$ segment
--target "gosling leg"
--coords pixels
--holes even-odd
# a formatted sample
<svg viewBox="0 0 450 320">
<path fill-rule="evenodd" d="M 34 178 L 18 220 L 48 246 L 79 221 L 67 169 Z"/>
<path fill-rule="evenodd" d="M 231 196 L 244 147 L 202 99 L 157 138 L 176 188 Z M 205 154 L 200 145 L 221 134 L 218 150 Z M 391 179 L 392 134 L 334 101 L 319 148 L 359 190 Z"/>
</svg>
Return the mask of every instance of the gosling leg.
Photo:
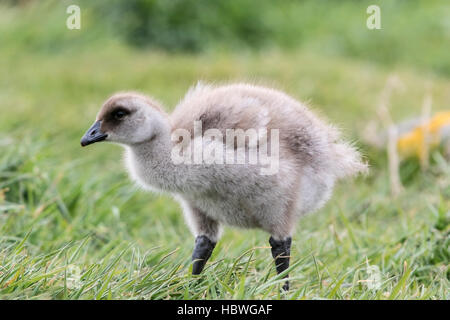
<svg viewBox="0 0 450 320">
<path fill-rule="evenodd" d="M 193 275 L 197 275 L 201 273 L 206 263 L 210 257 L 215 247 L 216 243 L 211 241 L 206 235 L 196 236 L 194 250 L 192 256 L 193 265 L 192 272 Z"/>
<path fill-rule="evenodd" d="M 284 240 L 276 240 L 271 236 L 269 240 L 271 247 L 271 251 L 275 262 L 277 273 L 279 274 L 286 270 L 289 266 L 290 256 L 290 251 L 292 239 L 293 238 L 289 237 Z M 282 288 L 283 290 L 288 291 L 289 289 L 289 281 L 286 281 Z M 288 278 L 287 274 L 284 278 Z"/>
</svg>

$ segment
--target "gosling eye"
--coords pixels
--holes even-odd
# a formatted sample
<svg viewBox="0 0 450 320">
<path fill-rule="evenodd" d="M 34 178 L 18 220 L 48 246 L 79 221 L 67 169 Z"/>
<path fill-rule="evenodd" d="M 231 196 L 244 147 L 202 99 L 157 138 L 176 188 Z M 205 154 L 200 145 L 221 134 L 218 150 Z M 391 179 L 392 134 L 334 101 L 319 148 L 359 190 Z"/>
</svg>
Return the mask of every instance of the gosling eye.
<svg viewBox="0 0 450 320">
<path fill-rule="evenodd" d="M 123 110 L 117 110 L 113 112 L 113 115 L 114 119 L 118 120 L 122 120 L 127 114 L 127 112 Z"/>
</svg>

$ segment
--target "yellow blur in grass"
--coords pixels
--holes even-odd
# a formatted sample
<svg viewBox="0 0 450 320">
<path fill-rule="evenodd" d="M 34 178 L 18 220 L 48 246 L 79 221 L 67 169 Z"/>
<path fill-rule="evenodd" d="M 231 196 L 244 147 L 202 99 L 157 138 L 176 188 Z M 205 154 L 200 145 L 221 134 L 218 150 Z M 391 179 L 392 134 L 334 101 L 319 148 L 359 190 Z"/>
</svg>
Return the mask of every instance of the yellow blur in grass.
<svg viewBox="0 0 450 320">
<path fill-rule="evenodd" d="M 423 124 L 418 126 L 411 131 L 400 136 L 397 143 L 397 147 L 400 155 L 406 157 L 415 156 L 419 158 L 422 163 L 425 163 L 428 156 L 428 150 L 439 145 L 442 141 L 442 135 L 443 128 L 450 125 L 450 111 L 443 112 L 440 112 Z"/>
</svg>

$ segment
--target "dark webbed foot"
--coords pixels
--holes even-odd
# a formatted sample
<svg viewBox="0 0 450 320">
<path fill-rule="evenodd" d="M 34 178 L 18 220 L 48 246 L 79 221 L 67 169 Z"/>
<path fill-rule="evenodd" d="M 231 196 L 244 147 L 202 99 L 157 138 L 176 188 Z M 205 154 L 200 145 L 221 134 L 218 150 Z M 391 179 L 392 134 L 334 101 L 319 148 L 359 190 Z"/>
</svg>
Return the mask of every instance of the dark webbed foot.
<svg viewBox="0 0 450 320">
<path fill-rule="evenodd" d="M 204 267 L 207 261 L 210 257 L 215 247 L 216 243 L 211 241 L 206 235 L 196 236 L 194 251 L 193 252 L 192 259 L 193 263 L 192 274 L 196 275 L 200 274 Z"/>
<path fill-rule="evenodd" d="M 270 237 L 269 242 L 272 248 L 272 255 L 275 260 L 276 269 L 278 274 L 282 273 L 284 271 L 289 268 L 290 255 L 290 251 L 292 239 L 293 238 L 289 237 L 284 240 L 276 240 L 272 237 Z M 286 281 L 282 288 L 286 291 L 290 290 L 289 289 L 289 283 L 290 282 Z M 286 278 L 289 276 L 287 275 L 284 277 Z"/>
</svg>

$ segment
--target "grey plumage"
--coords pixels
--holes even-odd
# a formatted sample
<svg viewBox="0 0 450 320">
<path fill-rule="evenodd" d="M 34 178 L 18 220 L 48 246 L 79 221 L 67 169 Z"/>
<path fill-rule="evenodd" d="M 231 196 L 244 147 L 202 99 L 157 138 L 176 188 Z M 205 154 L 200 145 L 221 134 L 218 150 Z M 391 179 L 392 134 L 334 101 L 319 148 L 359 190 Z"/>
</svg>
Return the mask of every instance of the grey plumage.
<svg viewBox="0 0 450 320">
<path fill-rule="evenodd" d="M 118 93 L 105 102 L 97 118 L 101 123 L 101 131 L 108 136 L 104 140 L 122 144 L 126 149 L 125 155 L 127 168 L 132 178 L 145 188 L 170 193 L 180 202 L 188 225 L 195 236 L 205 236 L 215 243 L 219 239 L 221 227 L 227 225 L 248 228 L 259 228 L 269 232 L 275 241 L 282 241 L 292 237 L 298 218 L 303 214 L 316 211 L 329 199 L 336 180 L 366 171 L 367 167 L 354 147 L 341 140 L 339 131 L 315 115 L 304 105 L 280 91 L 248 84 L 235 84 L 216 86 L 199 84 L 190 90 L 169 116 L 165 113 L 159 103 L 152 99 L 136 93 Z M 175 141 L 171 140 L 176 129 L 186 129 L 193 141 L 201 137 L 195 136 L 194 121 L 202 121 L 202 133 L 213 128 L 226 135 L 226 129 L 256 129 L 279 130 L 279 171 L 270 175 L 260 175 L 261 163 L 253 164 L 175 164 L 170 157 Z M 112 121 L 111 115 L 119 108 L 127 112 L 126 118 Z M 225 141 L 214 141 L 213 143 L 223 145 Z"/>
</svg>

